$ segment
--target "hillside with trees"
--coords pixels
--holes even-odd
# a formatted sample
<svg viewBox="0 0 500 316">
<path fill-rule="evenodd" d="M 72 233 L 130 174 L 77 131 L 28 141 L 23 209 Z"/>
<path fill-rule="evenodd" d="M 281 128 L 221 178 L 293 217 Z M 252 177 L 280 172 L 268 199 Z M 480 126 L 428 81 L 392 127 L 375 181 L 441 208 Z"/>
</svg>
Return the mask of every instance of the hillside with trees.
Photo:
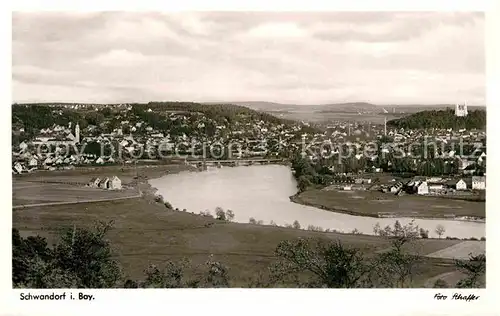
<svg viewBox="0 0 500 316">
<path fill-rule="evenodd" d="M 463 128 L 470 129 L 485 129 L 486 125 L 486 110 L 476 110 L 470 111 L 466 117 L 456 117 L 453 109 L 448 109 L 446 110 L 441 110 L 423 111 L 399 119 L 389 120 L 386 124 L 390 127 L 410 129 L 426 129 L 430 128 L 449 129 L 447 128 L 459 129 Z"/>
</svg>

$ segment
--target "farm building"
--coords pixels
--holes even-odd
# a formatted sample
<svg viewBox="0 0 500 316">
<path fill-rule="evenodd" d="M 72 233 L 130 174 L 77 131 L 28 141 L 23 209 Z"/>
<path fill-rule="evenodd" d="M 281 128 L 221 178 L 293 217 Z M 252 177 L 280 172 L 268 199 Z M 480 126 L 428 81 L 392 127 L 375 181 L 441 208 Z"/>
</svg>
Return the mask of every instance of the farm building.
<svg viewBox="0 0 500 316">
<path fill-rule="evenodd" d="M 122 188 L 122 183 L 120 179 L 116 176 L 113 176 L 111 179 L 107 177 L 102 179 L 98 178 L 92 178 L 87 185 L 87 186 L 95 188 L 107 189 L 112 190 L 121 190 Z"/>
<path fill-rule="evenodd" d="M 99 187 L 102 189 L 108 189 L 109 187 L 110 179 L 107 177 L 105 178 L 99 183 Z"/>
<path fill-rule="evenodd" d="M 122 188 L 121 180 L 116 176 L 113 176 L 109 183 L 109 189 L 112 190 L 121 190 Z"/>
<path fill-rule="evenodd" d="M 93 178 L 89 181 L 88 185 L 89 187 L 98 188 L 101 180 L 99 179 L 101 178 L 95 177 L 97 178 Z"/>
</svg>

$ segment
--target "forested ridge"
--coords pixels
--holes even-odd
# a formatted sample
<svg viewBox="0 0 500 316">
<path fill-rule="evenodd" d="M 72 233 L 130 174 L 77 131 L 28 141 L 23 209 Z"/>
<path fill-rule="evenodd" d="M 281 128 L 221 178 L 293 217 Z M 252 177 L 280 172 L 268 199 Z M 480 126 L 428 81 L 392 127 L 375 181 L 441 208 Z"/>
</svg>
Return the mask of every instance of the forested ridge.
<svg viewBox="0 0 500 316">
<path fill-rule="evenodd" d="M 449 129 L 447 128 L 459 129 L 463 128 L 470 129 L 485 129 L 486 125 L 486 110 L 477 110 L 469 111 L 467 117 L 456 117 L 453 109 L 448 109 L 444 110 L 433 110 L 420 112 L 398 119 L 391 120 L 387 122 L 388 127 L 392 127 L 410 129 L 421 129 L 434 128 Z"/>
</svg>

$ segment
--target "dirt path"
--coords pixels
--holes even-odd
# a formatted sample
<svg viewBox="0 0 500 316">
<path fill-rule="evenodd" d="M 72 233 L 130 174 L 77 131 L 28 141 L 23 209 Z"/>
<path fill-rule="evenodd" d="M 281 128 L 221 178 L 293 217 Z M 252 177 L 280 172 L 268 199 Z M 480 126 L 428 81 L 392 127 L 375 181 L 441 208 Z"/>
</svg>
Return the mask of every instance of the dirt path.
<svg viewBox="0 0 500 316">
<path fill-rule="evenodd" d="M 450 272 L 446 272 L 430 278 L 425 282 L 424 287 L 427 288 L 433 288 L 435 282 L 440 279 L 444 281 L 451 287 L 455 287 L 456 283 L 464 276 L 462 272 L 458 271 L 454 271 Z"/>
</svg>

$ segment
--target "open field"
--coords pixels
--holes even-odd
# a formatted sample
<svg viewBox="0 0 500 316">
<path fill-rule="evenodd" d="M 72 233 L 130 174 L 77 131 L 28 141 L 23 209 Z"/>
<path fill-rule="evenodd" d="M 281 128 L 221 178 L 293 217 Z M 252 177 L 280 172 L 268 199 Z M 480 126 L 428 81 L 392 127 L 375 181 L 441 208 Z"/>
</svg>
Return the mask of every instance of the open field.
<svg viewBox="0 0 500 316">
<path fill-rule="evenodd" d="M 427 255 L 428 257 L 437 258 L 460 259 L 467 259 L 469 256 L 469 254 L 476 255 L 485 253 L 485 241 L 464 241 L 447 248 L 441 249 Z"/>
<path fill-rule="evenodd" d="M 228 265 L 233 286 L 247 286 L 250 279 L 265 271 L 271 262 L 275 260 L 273 252 L 278 243 L 283 240 L 299 237 L 322 237 L 337 239 L 346 244 L 357 247 L 369 254 L 389 248 L 388 241 L 380 237 L 360 235 L 348 235 L 332 233 L 324 233 L 278 227 L 218 222 L 213 219 L 184 212 L 169 211 L 161 204 L 145 197 L 137 199 L 63 206 L 36 207 L 27 209 L 13 210 L 13 226 L 19 229 L 22 235 L 39 234 L 49 238 L 49 245 L 53 242 L 54 234 L 61 226 L 88 225 L 97 220 L 109 221 L 114 220 L 114 228 L 109 235 L 117 257 L 121 264 L 126 275 L 136 279 L 143 279 L 143 271 L 150 264 L 161 264 L 170 259 L 189 258 L 194 264 L 202 264 L 212 253 L 216 259 Z M 435 258 L 426 258 L 419 269 L 416 286 L 424 286 L 427 279 L 443 273 L 456 271 L 449 259 Z M 424 255 L 452 246 L 459 242 L 454 240 L 425 240 L 420 247 Z"/>
<path fill-rule="evenodd" d="M 467 216 L 481 218 L 485 218 L 485 203 L 469 201 L 439 198 L 435 197 L 410 195 L 397 196 L 393 194 L 370 191 L 346 191 L 309 189 L 293 198 L 294 202 L 317 207 L 328 210 L 347 213 L 354 215 L 358 215 L 378 217 L 379 213 L 401 217 L 416 217 L 437 218 Z"/>
<path fill-rule="evenodd" d="M 130 188 L 117 191 L 86 187 L 82 185 L 77 185 L 53 183 L 44 183 L 23 181 L 13 180 L 13 206 L 47 203 L 58 202 L 73 202 L 93 200 L 116 199 L 128 197 L 137 196 L 138 192 L 136 189 Z"/>
</svg>

